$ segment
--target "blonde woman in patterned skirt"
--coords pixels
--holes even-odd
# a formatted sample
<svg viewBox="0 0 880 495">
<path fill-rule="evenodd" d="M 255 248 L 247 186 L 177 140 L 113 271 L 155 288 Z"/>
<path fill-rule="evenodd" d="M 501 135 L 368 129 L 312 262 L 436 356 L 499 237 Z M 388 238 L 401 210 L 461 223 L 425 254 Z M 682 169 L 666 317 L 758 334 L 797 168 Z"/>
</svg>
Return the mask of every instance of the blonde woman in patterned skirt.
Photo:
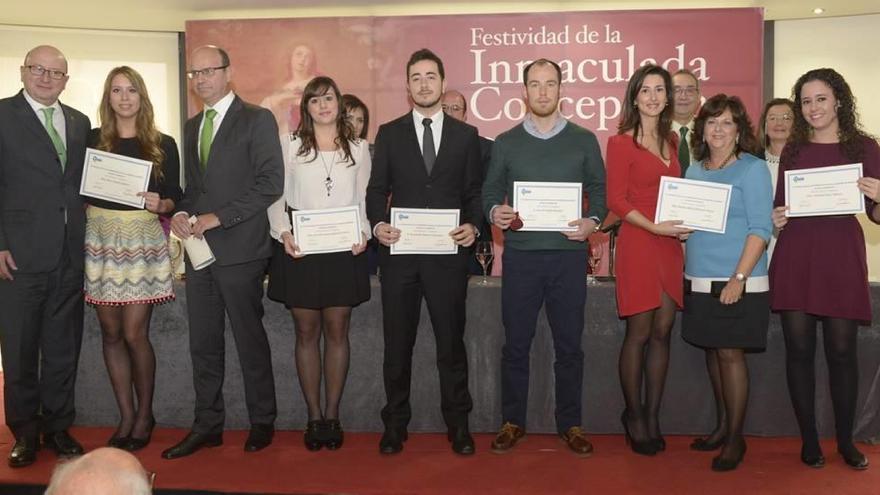
<svg viewBox="0 0 880 495">
<path fill-rule="evenodd" d="M 88 197 L 85 254 L 85 301 L 95 307 L 102 330 L 104 359 L 120 412 L 120 423 L 107 445 L 132 451 L 141 449 L 149 443 L 155 422 L 152 412 L 152 400 L 155 377 L 155 356 L 148 334 L 153 305 L 174 300 L 171 266 L 165 234 L 160 224 L 159 215 L 170 213 L 182 194 L 179 184 L 179 154 L 174 140 L 156 130 L 153 111 L 143 79 L 133 68 L 124 66 L 113 69 L 107 76 L 99 110 L 101 127 L 90 132 L 89 147 L 148 161 L 153 163 L 148 191 L 140 194 L 145 202 L 143 209 Z"/>
</svg>

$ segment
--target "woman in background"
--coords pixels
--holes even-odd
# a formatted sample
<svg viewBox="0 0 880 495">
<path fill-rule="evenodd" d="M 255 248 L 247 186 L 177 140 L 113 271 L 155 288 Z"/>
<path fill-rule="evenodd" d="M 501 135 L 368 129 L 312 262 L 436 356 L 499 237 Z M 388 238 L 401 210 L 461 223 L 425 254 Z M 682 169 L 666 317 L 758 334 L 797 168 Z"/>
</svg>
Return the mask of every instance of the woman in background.
<svg viewBox="0 0 880 495">
<path fill-rule="evenodd" d="M 778 176 L 779 161 L 784 147 L 790 136 L 793 123 L 794 113 L 792 100 L 784 98 L 777 98 L 768 102 L 765 106 L 760 119 L 758 135 L 763 141 L 763 150 L 757 157 L 765 159 L 771 174 L 772 184 L 775 192 Z M 775 229 L 768 245 L 768 260 L 772 258 L 772 254 L 775 248 L 778 233 Z"/>
<path fill-rule="evenodd" d="M 747 451 L 743 431 L 749 392 L 749 377 L 745 352 L 765 350 L 769 320 L 769 282 L 767 274 L 766 244 L 771 234 L 772 186 L 769 172 L 764 161 L 753 155 L 760 149 L 744 106 L 738 97 L 718 93 L 703 104 L 695 121 L 693 137 L 695 162 L 687 169 L 686 178 L 732 186 L 724 233 L 697 231 L 687 237 L 685 273 L 685 309 L 683 313 L 682 338 L 707 352 L 706 364 L 716 402 L 717 428 L 708 438 L 695 441 L 692 447 L 697 450 L 721 449 L 721 453 L 712 459 L 711 468 L 717 472 L 736 469 Z"/>
<path fill-rule="evenodd" d="M 171 265 L 165 236 L 157 216 L 171 213 L 182 194 L 179 184 L 179 157 L 176 144 L 172 138 L 159 132 L 155 126 L 153 109 L 142 77 L 133 68 L 122 66 L 113 69 L 107 76 L 99 110 L 101 127 L 90 132 L 89 147 L 149 161 L 153 164 L 147 193 L 140 193 L 144 200 L 143 209 L 88 197 L 85 251 L 85 301 L 95 307 L 102 330 L 104 358 L 120 414 L 120 423 L 107 445 L 132 451 L 141 449 L 149 444 L 155 423 L 152 406 L 155 377 L 155 354 L 149 338 L 149 328 L 153 306 L 173 300 Z"/>
<path fill-rule="evenodd" d="M 371 169 L 371 161 L 366 142 L 352 137 L 352 129 L 342 112 L 341 95 L 335 82 L 328 77 L 318 76 L 305 87 L 300 109 L 303 117 L 296 134 L 282 137 L 282 147 L 285 151 L 285 184 L 283 196 L 269 208 L 271 234 L 279 243 L 270 268 L 269 297 L 285 304 L 292 314 L 296 332 L 295 357 L 298 376 L 308 410 L 308 420 L 304 434 L 304 444 L 308 450 L 337 449 L 343 445 L 343 431 L 339 418 L 339 406 L 348 371 L 350 352 L 348 334 L 352 308 L 370 298 L 370 290 L 366 257 L 362 254 L 371 235 L 364 202 Z M 361 240 L 346 252 L 302 255 L 291 228 L 290 211 L 332 208 L 359 205 L 362 231 Z M 326 404 L 321 408 L 321 385 L 323 375 Z M 320 350 L 320 341 L 324 337 L 323 360 Z"/>
<path fill-rule="evenodd" d="M 777 184 L 773 222 L 780 231 L 770 270 L 773 311 L 780 312 L 786 346 L 786 369 L 790 396 L 802 437 L 801 462 L 816 469 L 825 465 L 815 418 L 815 357 L 818 321 L 822 322 L 824 348 L 834 412 L 837 450 L 847 465 L 859 470 L 868 468 L 868 459 L 853 444 L 853 430 L 858 392 L 858 373 L 857 350 L 858 326 L 872 319 L 864 235 L 855 214 L 788 218 L 786 214 L 785 180 Z M 851 89 L 842 76 L 833 69 L 823 68 L 809 71 L 800 77 L 793 88 L 794 122 L 791 137 L 782 154 L 779 171 L 780 178 L 787 171 L 856 163 L 863 163 L 863 178 L 859 180 L 859 188 L 867 197 L 865 210 L 872 222 L 880 222 L 880 145 L 861 129 Z"/>
<path fill-rule="evenodd" d="M 617 135 L 609 138 L 607 149 L 607 195 L 609 208 L 624 221 L 618 238 L 616 264 L 618 313 L 626 322 L 626 335 L 619 356 L 619 374 L 626 405 L 621 421 L 632 450 L 641 455 L 653 455 L 666 448 L 659 428 L 659 412 L 668 368 L 670 332 L 674 323 L 676 310 L 683 305 L 682 271 L 683 265 L 682 248 L 677 236 L 689 232 L 674 221 L 654 223 L 660 181 L 663 176 L 677 177 L 681 174 L 676 152 L 677 142 L 671 130 L 672 108 L 669 104 L 671 77 L 664 68 L 648 64 L 635 72 L 628 85 Z M 641 401 L 644 376 L 645 404 Z"/>
</svg>

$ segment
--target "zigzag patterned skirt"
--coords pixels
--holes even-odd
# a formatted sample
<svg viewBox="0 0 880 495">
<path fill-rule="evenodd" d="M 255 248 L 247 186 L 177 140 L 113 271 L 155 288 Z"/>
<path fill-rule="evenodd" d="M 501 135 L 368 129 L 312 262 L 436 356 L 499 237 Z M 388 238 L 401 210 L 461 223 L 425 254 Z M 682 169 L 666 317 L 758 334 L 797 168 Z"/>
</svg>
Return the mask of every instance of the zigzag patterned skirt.
<svg viewBox="0 0 880 495">
<path fill-rule="evenodd" d="M 85 277 L 84 290 L 86 303 L 96 305 L 159 304 L 174 300 L 171 265 L 166 238 L 156 214 L 144 210 L 124 211 L 112 210 L 89 206 L 87 212 L 85 247 Z"/>
</svg>

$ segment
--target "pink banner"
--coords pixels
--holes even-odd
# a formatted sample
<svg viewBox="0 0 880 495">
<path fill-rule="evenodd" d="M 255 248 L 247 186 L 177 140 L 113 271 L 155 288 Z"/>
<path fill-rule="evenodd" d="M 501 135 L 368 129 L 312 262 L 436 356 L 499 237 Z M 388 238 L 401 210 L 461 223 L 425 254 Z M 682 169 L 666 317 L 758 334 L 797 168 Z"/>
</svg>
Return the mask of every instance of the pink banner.
<svg viewBox="0 0 880 495">
<path fill-rule="evenodd" d="M 232 58 L 236 91 L 246 100 L 272 107 L 283 128 L 298 120 L 290 108 L 306 82 L 319 73 L 334 78 L 344 93 L 354 93 L 368 105 L 371 115 L 370 136 L 374 135 L 377 126 L 409 110 L 405 87 L 405 64 L 412 51 L 427 46 L 444 60 L 448 88 L 460 90 L 468 100 L 469 123 L 478 127 L 482 135 L 493 137 L 515 125 L 524 115 L 521 74 L 523 65 L 541 56 L 557 61 L 564 68 L 562 114 L 596 133 L 603 148 L 608 136 L 615 132 L 625 85 L 633 71 L 646 62 L 660 63 L 672 72 L 684 67 L 698 74 L 705 97 L 721 92 L 739 95 L 756 118 L 762 103 L 763 18 L 761 8 L 648 11 L 587 12 L 528 14 L 323 18 L 256 20 L 192 21 L 186 25 L 187 50 L 205 43 L 225 47 Z M 198 105 L 190 98 L 189 114 L 198 112 Z"/>
</svg>

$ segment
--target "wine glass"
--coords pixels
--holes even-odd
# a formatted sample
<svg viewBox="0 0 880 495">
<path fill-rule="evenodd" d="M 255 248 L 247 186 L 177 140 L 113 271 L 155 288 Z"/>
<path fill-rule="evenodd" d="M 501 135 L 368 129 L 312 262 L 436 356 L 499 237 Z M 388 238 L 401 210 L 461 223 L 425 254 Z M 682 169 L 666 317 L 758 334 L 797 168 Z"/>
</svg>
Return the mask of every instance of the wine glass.
<svg viewBox="0 0 880 495">
<path fill-rule="evenodd" d="M 475 254 L 477 261 L 481 265 L 483 272 L 482 280 L 479 283 L 479 285 L 488 285 L 487 274 L 488 265 L 490 264 L 493 258 L 493 245 L 492 241 L 479 241 L 476 245 Z"/>
<path fill-rule="evenodd" d="M 589 254 L 588 261 L 590 268 L 590 273 L 588 276 L 588 283 L 591 285 L 595 285 L 599 283 L 596 273 L 604 255 L 604 244 L 597 242 L 589 242 Z"/>
</svg>

